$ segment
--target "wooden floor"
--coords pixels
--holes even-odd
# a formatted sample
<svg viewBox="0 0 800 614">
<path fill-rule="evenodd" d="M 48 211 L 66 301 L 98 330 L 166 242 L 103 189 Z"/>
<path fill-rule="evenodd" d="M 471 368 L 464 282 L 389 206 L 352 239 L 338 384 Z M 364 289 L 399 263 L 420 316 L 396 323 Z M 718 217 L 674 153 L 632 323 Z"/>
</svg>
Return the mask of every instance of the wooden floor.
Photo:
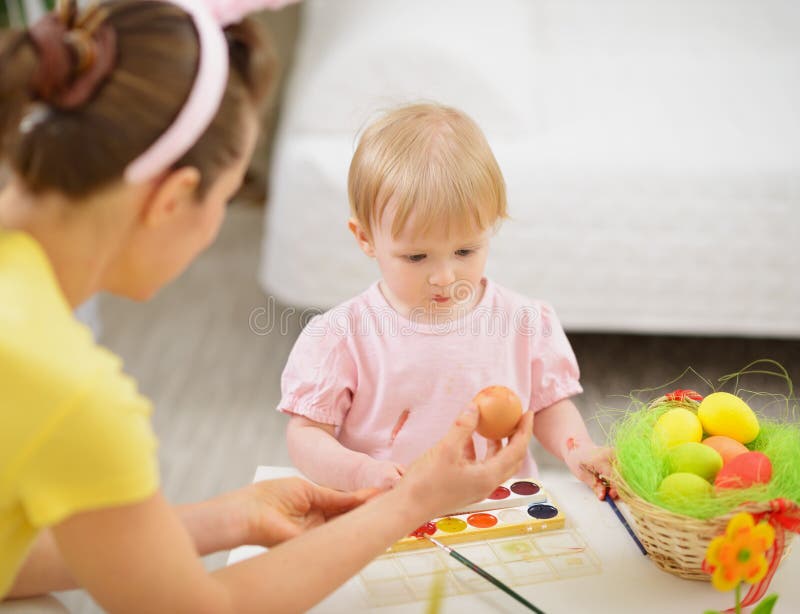
<svg viewBox="0 0 800 614">
<path fill-rule="evenodd" d="M 267 332 L 265 310 L 280 310 L 281 306 L 271 306 L 256 283 L 262 225 L 260 208 L 232 207 L 219 240 L 180 280 L 147 304 L 136 304 L 104 296 L 99 304 L 103 330 L 101 341 L 124 358 L 127 370 L 138 379 L 142 391 L 155 401 L 155 429 L 159 437 L 163 487 L 169 499 L 177 503 L 202 499 L 249 482 L 257 464 L 287 465 L 288 457 L 284 440 L 285 417 L 273 410 L 279 399 L 280 373 L 300 327 L 296 316 Z M 630 390 L 665 384 L 691 366 L 710 380 L 734 371 L 755 359 L 772 358 L 782 363 L 800 384 L 800 345 L 799 341 L 719 338 L 715 339 L 619 335 L 569 334 L 581 366 L 585 393 L 577 401 L 598 441 L 616 413 L 608 408 L 624 408 Z M 78 591 L 58 596 L 71 612 L 86 613 L 99 611 L 85 595 Z M 786 386 L 776 378 L 749 378 L 752 388 L 784 392 Z M 208 568 L 224 565 L 226 552 L 207 557 Z M 545 451 L 533 449 L 541 466 L 553 463 Z"/>
</svg>

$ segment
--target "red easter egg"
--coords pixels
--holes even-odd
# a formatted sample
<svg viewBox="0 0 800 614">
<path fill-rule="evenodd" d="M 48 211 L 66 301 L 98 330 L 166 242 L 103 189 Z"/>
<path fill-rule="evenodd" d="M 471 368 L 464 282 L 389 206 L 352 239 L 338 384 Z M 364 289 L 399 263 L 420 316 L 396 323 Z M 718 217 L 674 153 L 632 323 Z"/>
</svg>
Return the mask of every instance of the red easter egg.
<svg viewBox="0 0 800 614">
<path fill-rule="evenodd" d="M 716 477 L 714 484 L 717 489 L 746 488 L 759 484 L 765 484 L 769 482 L 772 476 L 772 466 L 768 457 L 760 452 L 750 451 L 735 457 L 725 464 Z"/>
<path fill-rule="evenodd" d="M 723 460 L 723 464 L 727 464 L 732 458 L 748 452 L 748 449 L 742 443 L 726 436 L 717 435 L 708 437 L 701 442 L 711 447 L 719 453 Z"/>
</svg>

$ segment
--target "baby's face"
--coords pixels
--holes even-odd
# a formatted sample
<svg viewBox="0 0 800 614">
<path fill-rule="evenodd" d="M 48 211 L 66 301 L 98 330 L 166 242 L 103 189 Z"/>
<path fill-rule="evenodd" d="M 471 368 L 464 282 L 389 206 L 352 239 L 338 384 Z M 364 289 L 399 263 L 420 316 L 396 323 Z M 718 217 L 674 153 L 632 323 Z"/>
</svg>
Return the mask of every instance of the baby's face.
<svg viewBox="0 0 800 614">
<path fill-rule="evenodd" d="M 378 228 L 374 229 L 372 245 L 383 278 L 382 289 L 388 300 L 398 312 L 417 321 L 434 322 L 451 320 L 470 310 L 481 299 L 483 292 L 482 280 L 487 259 L 490 230 L 442 225 L 423 235 L 415 234 L 412 218 L 397 238 L 391 236 L 392 215 L 384 215 Z"/>
</svg>

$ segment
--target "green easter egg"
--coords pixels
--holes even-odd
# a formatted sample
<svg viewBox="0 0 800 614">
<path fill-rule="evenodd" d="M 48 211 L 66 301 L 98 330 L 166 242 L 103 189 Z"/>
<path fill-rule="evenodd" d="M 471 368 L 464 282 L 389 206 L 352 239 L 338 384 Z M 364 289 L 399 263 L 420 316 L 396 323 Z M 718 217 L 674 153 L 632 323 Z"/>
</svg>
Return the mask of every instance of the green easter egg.
<svg viewBox="0 0 800 614">
<path fill-rule="evenodd" d="M 670 474 L 664 478 L 658 488 L 657 493 L 660 498 L 666 503 L 673 503 L 677 500 L 686 500 L 697 499 L 710 496 L 712 492 L 712 486 L 708 481 L 693 473 L 681 472 Z"/>
<path fill-rule="evenodd" d="M 667 453 L 667 461 L 670 473 L 690 473 L 700 476 L 711 484 L 723 465 L 723 460 L 719 452 L 710 446 L 695 442 L 686 442 L 669 449 Z"/>
</svg>

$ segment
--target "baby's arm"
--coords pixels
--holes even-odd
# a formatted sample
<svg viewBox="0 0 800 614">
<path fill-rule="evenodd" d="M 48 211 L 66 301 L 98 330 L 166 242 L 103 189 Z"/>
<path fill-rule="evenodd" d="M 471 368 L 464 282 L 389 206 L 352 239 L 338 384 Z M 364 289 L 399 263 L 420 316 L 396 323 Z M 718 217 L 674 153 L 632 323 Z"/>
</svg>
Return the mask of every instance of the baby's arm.
<svg viewBox="0 0 800 614">
<path fill-rule="evenodd" d="M 321 485 L 342 490 L 354 490 L 374 487 L 382 489 L 391 488 L 403 476 L 404 468 L 395 462 L 376 460 L 365 454 L 348 449 L 335 438 L 335 426 L 314 421 L 300 415 L 293 415 L 287 428 L 287 444 L 290 457 L 294 465 L 313 481 Z"/>
<path fill-rule="evenodd" d="M 570 399 L 564 399 L 537 412 L 534 421 L 534 435 L 546 450 L 566 463 L 572 473 L 594 490 L 598 497 L 602 499 L 606 494 L 607 486 L 600 478 L 608 479 L 611 474 L 611 449 L 599 447 L 592 441 L 580 412 Z M 609 494 L 616 496 L 613 487 Z"/>
</svg>

